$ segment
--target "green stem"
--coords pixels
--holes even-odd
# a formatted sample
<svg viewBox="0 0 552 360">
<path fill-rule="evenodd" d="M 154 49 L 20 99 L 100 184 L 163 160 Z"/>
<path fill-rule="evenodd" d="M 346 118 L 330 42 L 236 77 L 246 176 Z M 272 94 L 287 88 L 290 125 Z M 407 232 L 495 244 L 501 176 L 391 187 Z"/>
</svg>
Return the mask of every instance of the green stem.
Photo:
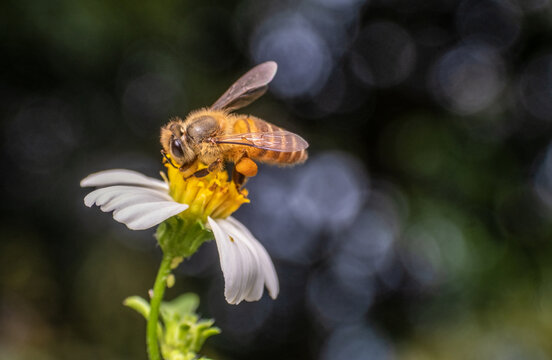
<svg viewBox="0 0 552 360">
<path fill-rule="evenodd" d="M 158 321 L 160 305 L 164 295 L 167 278 L 171 271 L 171 264 L 173 257 L 164 253 L 153 288 L 153 295 L 150 302 L 150 312 L 147 323 L 147 338 L 146 338 L 149 357 L 150 360 L 161 360 L 158 337 Z"/>
</svg>

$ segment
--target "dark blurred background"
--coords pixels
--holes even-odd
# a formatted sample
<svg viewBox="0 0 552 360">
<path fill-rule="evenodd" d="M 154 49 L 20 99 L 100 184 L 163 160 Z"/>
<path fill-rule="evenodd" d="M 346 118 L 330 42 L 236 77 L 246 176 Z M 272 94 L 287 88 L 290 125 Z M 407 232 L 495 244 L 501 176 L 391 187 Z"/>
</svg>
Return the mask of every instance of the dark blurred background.
<svg viewBox="0 0 552 360">
<path fill-rule="evenodd" d="M 252 201 L 235 214 L 264 244 L 275 262 L 282 289 L 278 299 L 231 306 L 224 302 L 222 276 L 214 243 L 209 243 L 177 270 L 177 285 L 166 293 L 168 300 L 187 290 L 201 294 L 201 315 L 215 318 L 223 334 L 208 340 L 204 353 L 216 359 L 552 359 L 552 128 L 552 6 L 549 0 L 425 0 L 175 1 L 22 1 L 4 1 L 0 6 L 0 110 L 2 213 L 0 224 L 0 359 L 145 359 L 145 320 L 120 304 L 129 295 L 147 296 L 161 256 L 150 231 L 131 231 L 97 209 L 85 208 L 79 180 L 91 172 L 117 167 L 134 169 L 155 177 L 162 170 L 158 128 L 169 118 L 212 103 L 233 81 L 252 66 L 266 60 L 276 60 L 280 68 L 268 94 L 244 111 L 302 134 L 311 143 L 309 162 L 293 169 L 264 167 L 248 184 Z"/>
</svg>

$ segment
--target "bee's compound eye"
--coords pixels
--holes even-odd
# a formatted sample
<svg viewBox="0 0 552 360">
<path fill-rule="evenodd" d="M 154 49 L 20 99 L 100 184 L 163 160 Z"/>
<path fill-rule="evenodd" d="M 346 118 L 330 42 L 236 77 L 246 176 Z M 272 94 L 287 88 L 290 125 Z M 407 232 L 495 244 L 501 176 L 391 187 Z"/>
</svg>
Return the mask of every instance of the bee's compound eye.
<svg viewBox="0 0 552 360">
<path fill-rule="evenodd" d="M 171 141 L 171 153 L 176 157 L 182 158 L 184 155 L 182 147 L 182 143 L 180 139 L 175 139 Z"/>
</svg>

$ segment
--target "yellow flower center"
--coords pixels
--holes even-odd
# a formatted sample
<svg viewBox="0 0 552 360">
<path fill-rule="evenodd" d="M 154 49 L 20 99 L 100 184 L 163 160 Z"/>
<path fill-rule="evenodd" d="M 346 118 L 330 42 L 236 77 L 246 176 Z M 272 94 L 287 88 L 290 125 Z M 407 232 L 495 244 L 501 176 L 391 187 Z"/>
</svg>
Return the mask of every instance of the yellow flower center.
<svg viewBox="0 0 552 360">
<path fill-rule="evenodd" d="M 189 205 L 188 209 L 179 215 L 184 218 L 197 218 L 206 223 L 208 215 L 213 219 L 220 218 L 225 218 L 229 216 L 234 212 L 244 203 L 249 203 L 250 201 L 247 197 L 248 193 L 246 189 L 239 190 L 233 181 L 228 181 L 228 173 L 224 170 L 217 170 L 204 177 L 198 178 L 194 176 L 185 177 L 184 173 L 169 164 L 165 164 L 167 169 L 169 188 L 169 194 L 175 201 Z M 194 168 L 198 170 L 207 166 L 198 162 Z"/>
</svg>

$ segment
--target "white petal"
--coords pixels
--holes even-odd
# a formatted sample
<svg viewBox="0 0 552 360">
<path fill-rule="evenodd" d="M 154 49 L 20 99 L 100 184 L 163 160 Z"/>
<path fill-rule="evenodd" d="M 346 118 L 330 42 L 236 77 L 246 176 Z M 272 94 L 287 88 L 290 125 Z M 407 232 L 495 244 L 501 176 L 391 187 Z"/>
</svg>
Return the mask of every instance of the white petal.
<svg viewBox="0 0 552 360">
<path fill-rule="evenodd" d="M 165 191 L 156 189 L 133 186 L 126 186 L 121 185 L 117 186 L 111 186 L 95 190 L 90 193 L 83 199 L 86 206 L 90 207 L 94 204 L 101 206 L 109 204 L 109 202 L 124 196 L 147 196 L 155 199 L 155 201 L 171 201 L 172 199 Z"/>
<path fill-rule="evenodd" d="M 114 211 L 113 215 L 114 219 L 126 225 L 131 229 L 136 230 L 146 229 L 156 225 L 173 216 L 187 209 L 189 205 L 177 203 L 163 190 L 133 186 L 109 186 L 109 187 L 98 189 L 87 195 L 84 200 L 86 206 L 98 205 L 105 212 Z"/>
<path fill-rule="evenodd" d="M 226 220 L 217 220 L 219 225 L 234 241 L 237 245 L 243 266 L 243 280 L 241 284 L 240 291 L 243 295 L 243 299 L 250 301 L 256 301 L 261 298 L 264 288 L 264 276 L 257 249 L 251 242 L 248 234 L 238 229 L 231 223 Z"/>
<path fill-rule="evenodd" d="M 154 202 L 163 201 L 171 201 L 171 199 L 162 199 L 156 195 L 134 192 L 130 192 L 127 194 L 122 194 L 114 198 L 105 205 L 101 206 L 101 210 L 105 212 L 109 212 L 113 211 L 117 209 L 124 208 L 135 204 L 142 203 Z"/>
<path fill-rule="evenodd" d="M 106 170 L 91 174 L 84 178 L 80 183 L 80 187 L 95 187 L 115 185 L 135 185 L 159 189 L 167 191 L 169 186 L 164 182 L 158 179 L 152 178 L 135 171 L 123 169 L 114 169 L 112 170 Z"/>
<path fill-rule="evenodd" d="M 174 201 L 163 201 L 159 202 L 155 202 L 135 204 L 124 208 L 115 210 L 113 214 L 113 218 L 118 221 L 125 224 L 129 228 L 133 230 L 141 230 L 149 228 L 159 224 L 165 220 L 184 211 L 188 208 L 188 205 L 178 203 Z"/>
<path fill-rule="evenodd" d="M 271 297 L 275 298 L 278 293 L 278 281 L 274 267 L 266 251 L 262 246 L 243 225 L 233 218 L 215 220 L 208 218 L 209 223 L 214 234 L 218 249 L 221 266 L 225 281 L 225 299 L 231 304 L 239 304 L 242 300 L 255 301 L 261 298 L 265 284 L 269 290 Z"/>
<path fill-rule="evenodd" d="M 279 283 L 276 271 L 272 261 L 268 253 L 261 243 L 258 241 L 244 225 L 233 217 L 228 217 L 226 220 L 231 223 L 242 232 L 248 236 L 250 240 L 251 244 L 255 246 L 257 250 L 257 255 L 259 258 L 263 273 L 264 273 L 264 278 L 265 284 L 270 295 L 272 299 L 276 299 L 279 293 Z"/>
<path fill-rule="evenodd" d="M 229 237 L 216 222 L 209 217 L 208 221 L 215 237 L 219 254 L 219 258 L 225 281 L 225 297 L 227 301 L 232 304 L 238 304 L 239 295 L 242 279 L 242 271 L 237 246 L 234 245 Z"/>
</svg>

